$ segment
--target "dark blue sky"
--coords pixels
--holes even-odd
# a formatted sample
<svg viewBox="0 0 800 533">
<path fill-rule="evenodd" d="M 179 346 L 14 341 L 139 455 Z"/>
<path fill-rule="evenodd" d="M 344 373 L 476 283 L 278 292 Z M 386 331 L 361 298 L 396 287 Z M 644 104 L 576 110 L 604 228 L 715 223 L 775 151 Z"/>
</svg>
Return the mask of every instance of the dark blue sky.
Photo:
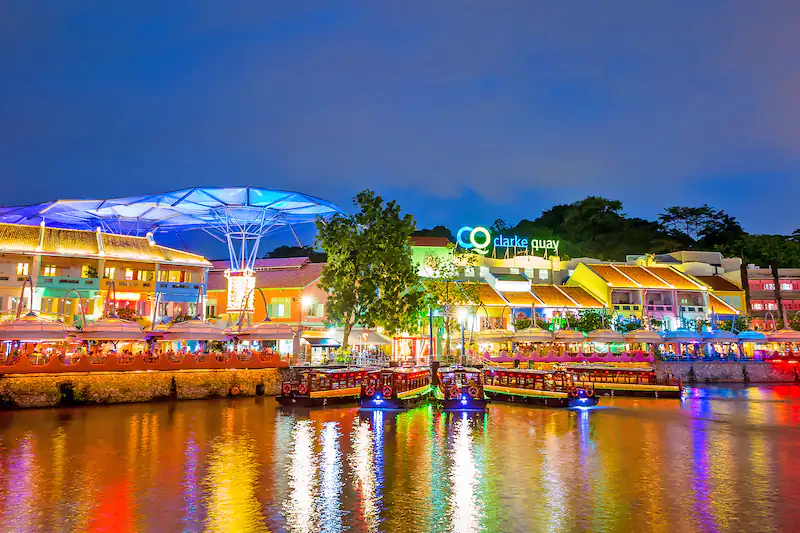
<svg viewBox="0 0 800 533">
<path fill-rule="evenodd" d="M 368 187 L 397 200 L 425 227 L 535 218 L 543 208 L 597 194 L 623 200 L 628 214 L 652 218 L 666 205 L 708 203 L 731 212 L 752 232 L 790 232 L 800 225 L 800 61 L 800 1 L 552 2 L 521 1 L 275 2 L 257 1 L 107 2 L 5 0 L 0 5 L 0 204 L 13 205 L 66 197 L 106 197 L 157 192 L 197 185 L 252 185 L 298 190 L 326 198 L 348 208 L 356 191 Z"/>
</svg>

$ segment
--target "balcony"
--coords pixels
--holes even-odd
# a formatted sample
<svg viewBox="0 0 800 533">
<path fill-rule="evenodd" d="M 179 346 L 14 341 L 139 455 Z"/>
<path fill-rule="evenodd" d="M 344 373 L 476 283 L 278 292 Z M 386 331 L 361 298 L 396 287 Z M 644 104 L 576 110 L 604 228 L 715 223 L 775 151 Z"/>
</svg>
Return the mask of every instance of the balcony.
<svg viewBox="0 0 800 533">
<path fill-rule="evenodd" d="M 169 282 L 156 282 L 156 290 L 162 294 L 164 301 L 181 302 L 195 302 L 198 294 L 198 290 L 205 289 L 205 283 Z"/>
<path fill-rule="evenodd" d="M 646 306 L 648 311 L 652 311 L 672 313 L 674 312 L 674 307 L 670 304 L 650 304 Z"/>
<path fill-rule="evenodd" d="M 98 290 L 100 285 L 98 278 L 82 278 L 63 276 L 39 276 L 37 284 L 42 288 L 66 290 L 72 289 L 83 290 Z"/>
<path fill-rule="evenodd" d="M 679 310 L 683 313 L 705 313 L 705 307 L 703 306 L 697 306 L 685 305 L 687 306 L 682 305 Z"/>
<path fill-rule="evenodd" d="M 24 282 L 27 278 L 27 276 L 7 275 L 0 275 L 0 286 L 5 287 L 20 287 Z"/>
<path fill-rule="evenodd" d="M 627 313 L 639 312 L 641 308 L 641 304 L 618 303 L 620 304 L 613 304 L 614 310 L 622 313 L 629 312 Z"/>
<path fill-rule="evenodd" d="M 122 292 L 154 292 L 156 289 L 156 282 L 152 281 L 132 280 L 114 280 L 116 290 Z M 102 290 L 107 290 L 111 280 L 107 279 L 101 279 L 100 286 Z"/>
</svg>

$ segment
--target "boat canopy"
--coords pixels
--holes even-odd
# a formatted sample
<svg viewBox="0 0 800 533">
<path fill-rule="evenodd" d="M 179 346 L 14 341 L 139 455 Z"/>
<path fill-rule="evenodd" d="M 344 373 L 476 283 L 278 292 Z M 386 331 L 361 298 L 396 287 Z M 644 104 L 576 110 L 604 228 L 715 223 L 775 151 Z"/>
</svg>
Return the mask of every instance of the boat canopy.
<svg viewBox="0 0 800 533">
<path fill-rule="evenodd" d="M 85 325 L 81 331 L 76 336 L 83 340 L 97 340 L 120 341 L 126 340 L 133 341 L 137 341 L 142 340 L 144 333 L 143 328 L 135 322 L 121 319 L 115 315 Z"/>
<path fill-rule="evenodd" d="M 0 340 L 37 341 L 64 341 L 73 330 L 61 322 L 44 318 L 37 315 L 32 311 L 21 317 L 7 322 L 0 323 Z"/>
<path fill-rule="evenodd" d="M 769 332 L 767 335 L 767 340 L 770 342 L 800 342 L 800 331 L 792 330 L 794 329 L 785 328 L 775 331 Z"/>
<path fill-rule="evenodd" d="M 663 342 L 661 335 L 654 331 L 643 329 L 637 329 L 628 332 L 623 335 L 626 342 L 652 343 L 655 344 Z"/>
<path fill-rule="evenodd" d="M 549 343 L 553 342 L 553 333 L 538 327 L 528 327 L 530 328 L 523 329 L 514 333 L 513 338 L 514 342 L 534 342 Z"/>
<path fill-rule="evenodd" d="M 573 329 L 561 329 L 555 332 L 554 341 L 560 343 L 574 343 L 583 342 L 585 339 L 583 333 Z"/>
<path fill-rule="evenodd" d="M 589 332 L 586 339 L 587 342 L 604 343 L 622 343 L 624 339 L 623 335 L 611 329 L 600 329 Z"/>
</svg>

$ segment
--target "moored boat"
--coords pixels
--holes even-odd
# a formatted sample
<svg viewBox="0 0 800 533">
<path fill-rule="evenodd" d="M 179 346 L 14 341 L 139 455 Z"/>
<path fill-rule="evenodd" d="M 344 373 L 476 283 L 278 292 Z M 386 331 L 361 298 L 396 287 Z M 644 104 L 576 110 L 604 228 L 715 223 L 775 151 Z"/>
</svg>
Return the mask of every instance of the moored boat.
<svg viewBox="0 0 800 533">
<path fill-rule="evenodd" d="M 487 401 L 484 393 L 483 378 L 482 372 L 476 368 L 457 366 L 439 368 L 437 372 L 437 385 L 434 391 L 434 397 L 438 405 L 444 410 L 469 411 L 482 411 L 486 409 Z"/>
<path fill-rule="evenodd" d="M 680 398 L 683 390 L 682 383 L 679 378 L 667 378 L 659 382 L 656 372 L 652 367 L 633 367 L 625 368 L 613 366 L 595 365 L 567 365 L 566 370 L 575 376 L 575 385 L 579 387 L 592 388 L 599 394 L 629 396 L 650 396 L 662 398 Z"/>
<path fill-rule="evenodd" d="M 559 370 L 552 371 L 520 369 L 491 369 L 484 369 L 484 388 L 486 396 L 492 400 L 549 406 L 566 407 L 587 407 L 597 405 L 599 398 L 592 389 L 581 388 L 575 384 L 572 373 Z"/>
<path fill-rule="evenodd" d="M 281 393 L 275 399 L 283 406 L 317 407 L 357 402 L 361 391 L 361 385 L 367 378 L 369 371 L 361 368 L 317 369 L 299 369 L 296 378 L 283 381 L 281 387 Z"/>
<path fill-rule="evenodd" d="M 361 386 L 359 400 L 360 408 L 379 409 L 407 409 L 421 404 L 427 401 L 432 392 L 430 369 L 426 367 L 396 367 L 369 371 L 365 380 Z"/>
</svg>

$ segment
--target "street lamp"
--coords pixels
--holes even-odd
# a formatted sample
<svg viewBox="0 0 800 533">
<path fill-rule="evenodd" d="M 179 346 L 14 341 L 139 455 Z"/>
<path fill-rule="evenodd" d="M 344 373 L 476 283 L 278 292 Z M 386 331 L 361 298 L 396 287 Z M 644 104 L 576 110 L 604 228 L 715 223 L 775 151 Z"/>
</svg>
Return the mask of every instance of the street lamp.
<svg viewBox="0 0 800 533">
<path fill-rule="evenodd" d="M 468 314 L 467 308 L 459 308 L 457 314 L 458 320 L 461 326 L 461 353 L 462 365 L 466 365 L 465 340 L 465 324 Z"/>
<path fill-rule="evenodd" d="M 306 294 L 301 297 L 301 307 L 297 333 L 296 340 L 297 346 L 296 351 L 299 351 L 301 346 L 300 341 L 301 330 L 302 328 L 303 311 L 311 308 L 314 300 L 312 296 Z"/>
</svg>

